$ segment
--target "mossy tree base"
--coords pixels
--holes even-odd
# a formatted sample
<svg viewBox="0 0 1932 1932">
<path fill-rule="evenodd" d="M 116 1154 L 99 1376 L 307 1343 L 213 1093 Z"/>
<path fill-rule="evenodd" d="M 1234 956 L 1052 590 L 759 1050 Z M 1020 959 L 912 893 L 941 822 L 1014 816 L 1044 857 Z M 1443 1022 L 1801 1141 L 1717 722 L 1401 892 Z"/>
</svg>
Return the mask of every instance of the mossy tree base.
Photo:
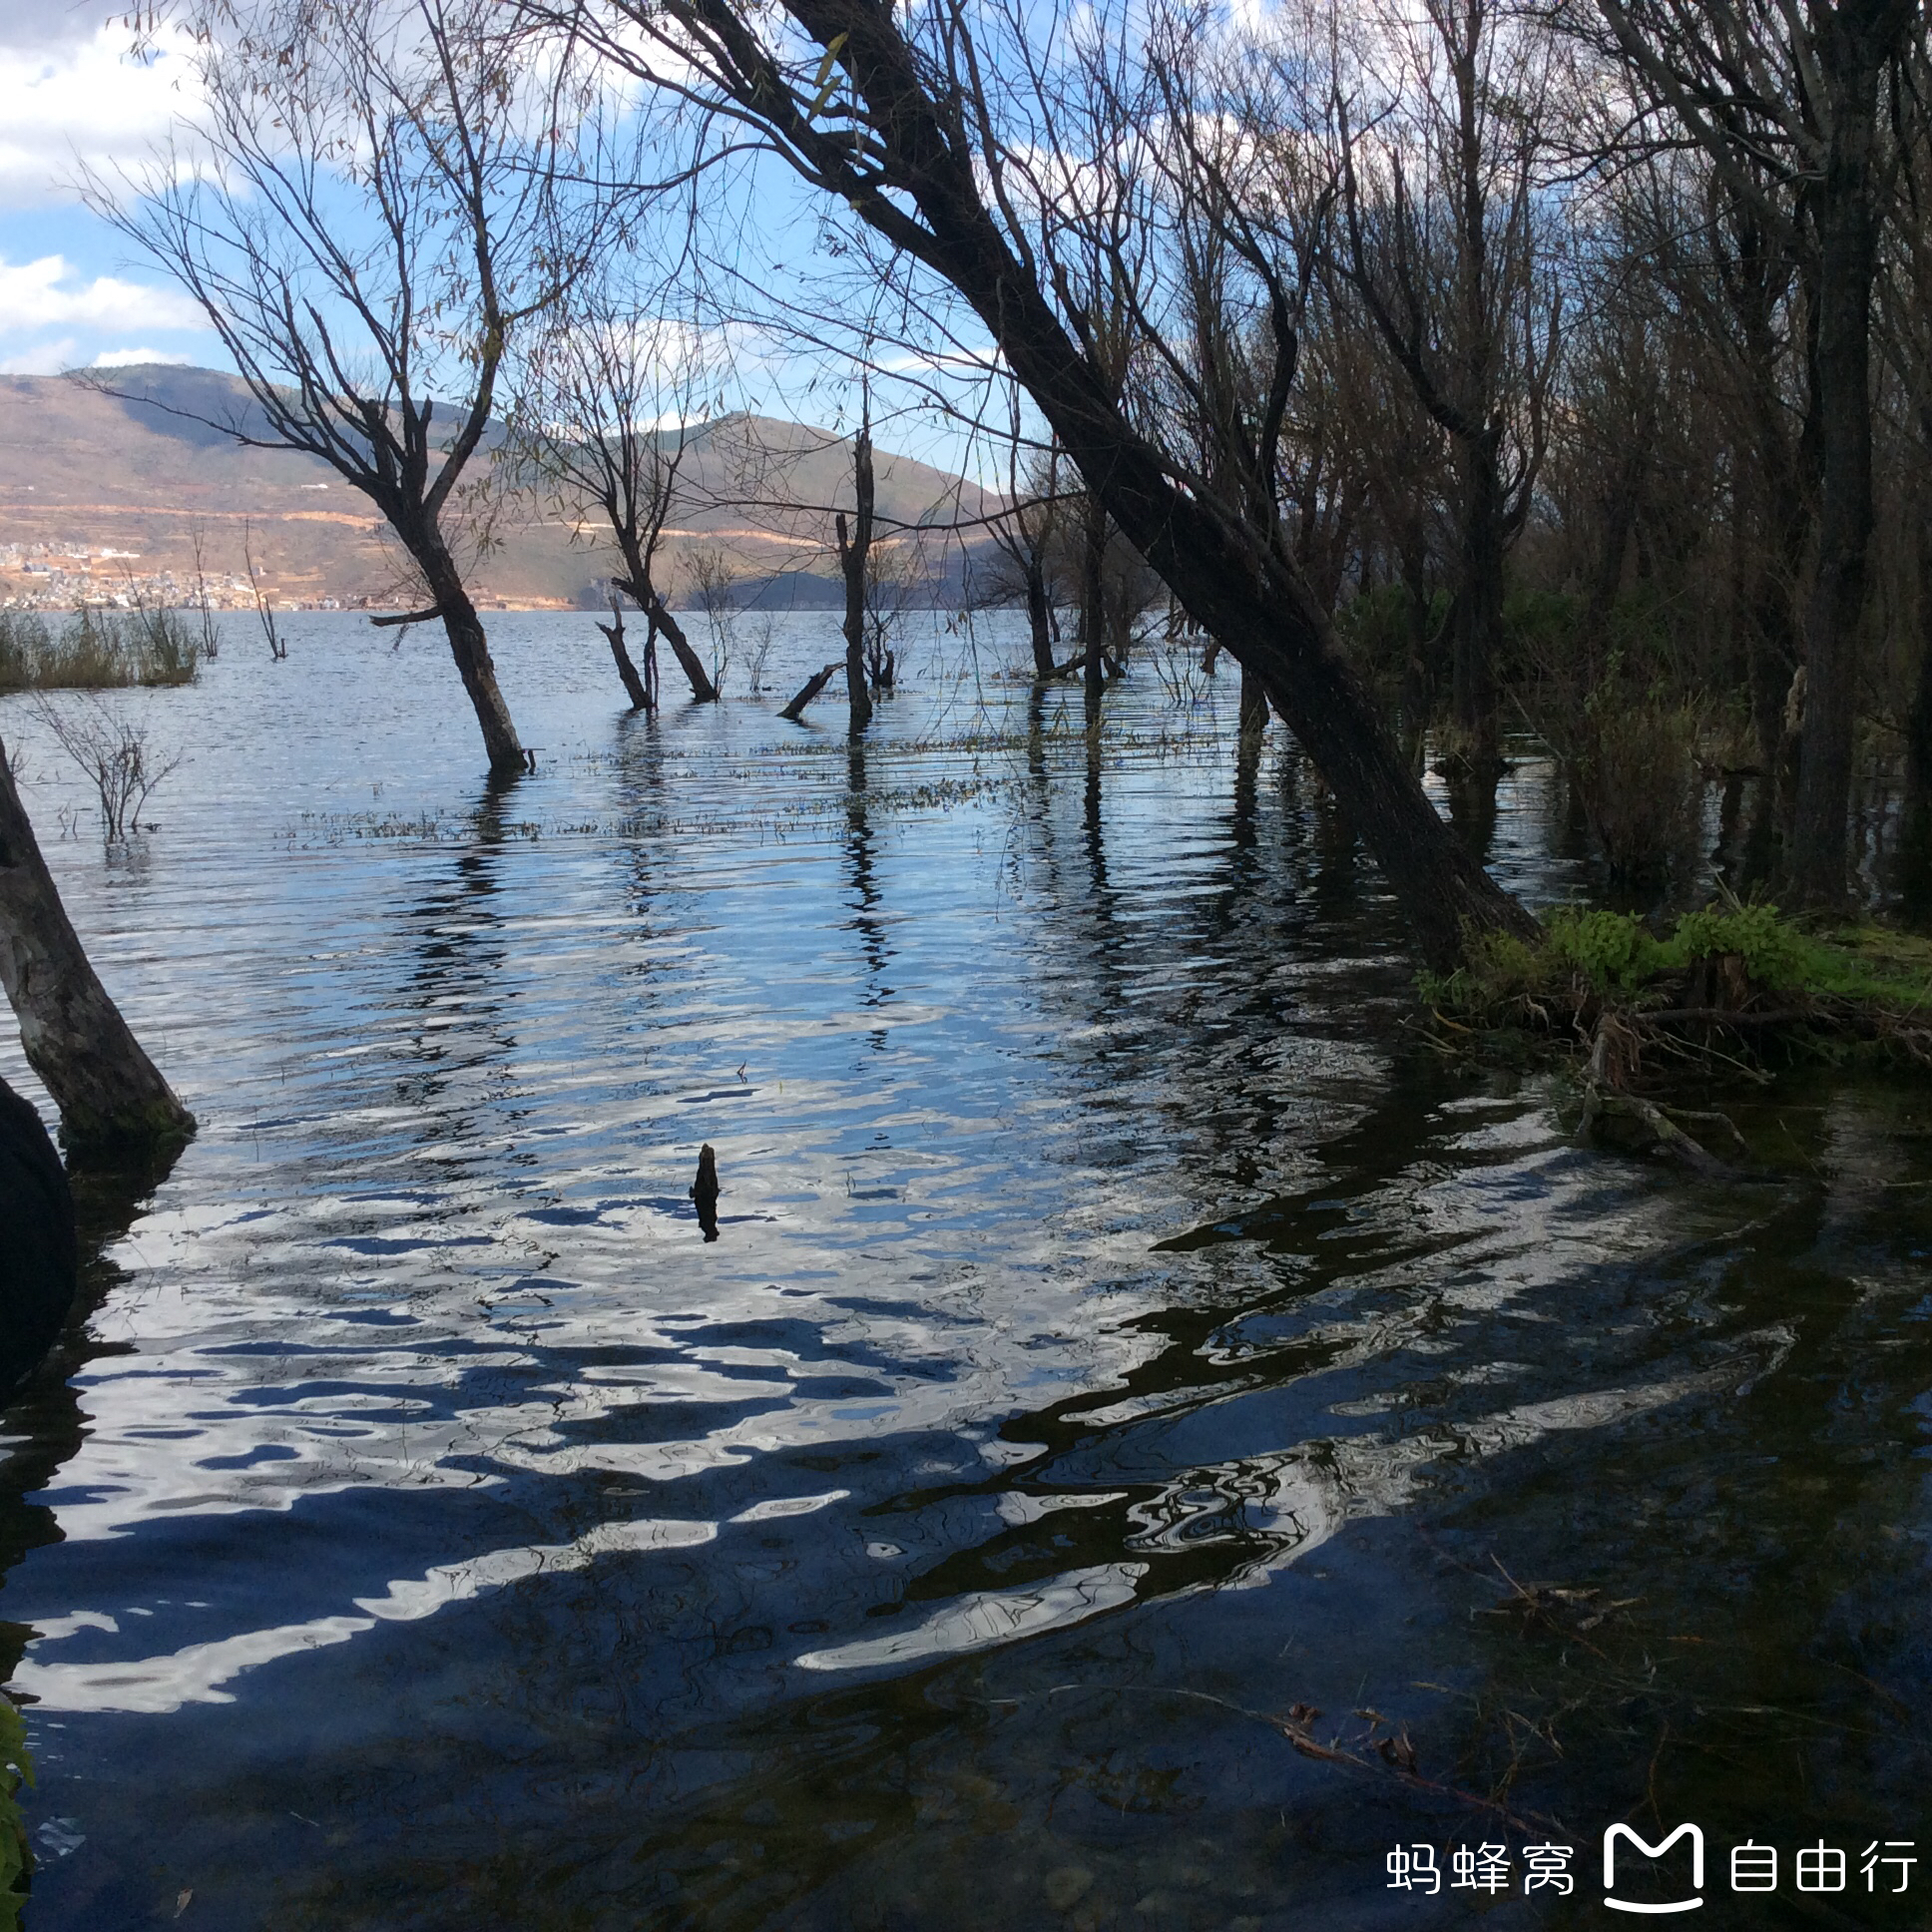
<svg viewBox="0 0 1932 1932">
<path fill-rule="evenodd" d="M 1532 941 L 1497 932 L 1472 936 L 1462 965 L 1452 974 L 1424 976 L 1420 988 L 1446 1038 L 1462 1051 L 1513 1040 L 1584 1060 L 1582 1136 L 1705 1173 L 1730 1172 L 1742 1145 L 1727 1118 L 1668 1106 L 1673 1077 L 1693 1070 L 1704 1081 L 1714 1065 L 1761 1080 L 1775 1059 L 1871 1053 L 1914 1068 L 1932 1069 L 1932 940 L 1870 925 L 1811 932 L 1769 906 L 1728 904 L 1685 914 L 1666 937 L 1652 932 L 1635 916 L 1566 906 L 1549 915 Z"/>
</svg>

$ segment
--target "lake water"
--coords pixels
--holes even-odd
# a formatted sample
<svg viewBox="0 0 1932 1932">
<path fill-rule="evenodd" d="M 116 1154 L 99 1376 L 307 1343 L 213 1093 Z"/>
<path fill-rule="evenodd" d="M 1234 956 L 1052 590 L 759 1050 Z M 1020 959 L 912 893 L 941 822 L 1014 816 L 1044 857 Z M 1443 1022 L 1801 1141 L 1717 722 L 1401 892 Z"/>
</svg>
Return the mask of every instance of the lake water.
<svg viewBox="0 0 1932 1932">
<path fill-rule="evenodd" d="M 1394 909 L 1290 747 L 1236 759 L 1231 676 L 1174 696 L 1146 672 L 1113 694 L 1095 746 L 1073 691 L 1030 705 L 1011 628 L 914 639 L 910 680 L 850 752 L 836 692 L 805 729 L 774 716 L 799 671 L 836 653 L 828 619 L 779 623 L 766 698 L 746 693 L 741 639 L 724 706 L 629 719 L 590 617 L 502 617 L 492 640 L 538 774 L 492 791 L 446 652 L 322 615 L 291 618 L 281 665 L 238 621 L 198 689 L 113 698 L 186 761 L 154 795 L 140 848 L 105 860 L 85 795 L 19 697 L 0 704 L 50 859 L 104 978 L 203 1126 L 169 1179 L 140 1199 L 87 1198 L 103 1252 L 66 1363 L 10 1411 L 0 1489 L 1 1633 L 39 1765 L 30 1932 L 184 1928 L 1319 1928 L 1603 1923 L 1602 1833 L 1698 1822 L 1710 1846 L 1704 1923 L 1923 1926 L 1932 1878 L 1928 1446 L 1932 1441 L 1932 1110 L 1922 1085 L 1797 1075 L 1770 1092 L 1700 1076 L 1752 1141 L 1764 1178 L 1700 1183 L 1573 1146 L 1559 1079 L 1445 1060 L 1420 1030 Z M 1547 899 L 1587 876 L 1549 771 L 1529 759 L 1503 785 L 1490 853 L 1512 884 Z M 1732 1895 L 1728 1847 L 1748 1837 L 1782 1852 L 1776 1895 Z M 687 1194 L 701 1143 L 719 1152 L 721 1238 L 705 1242 Z M 1453 1853 L 1501 1845 L 1509 1889 L 1453 1888 Z M 1846 1890 L 1798 1894 L 1798 1848 L 1844 1849 Z M 1436 1847 L 1443 1891 L 1390 1888 L 1393 1847 Z M 1522 1889 L 1533 1845 L 1570 1845 L 1574 1891 Z M 8 1029 L 0 1072 L 40 1100 Z"/>
</svg>

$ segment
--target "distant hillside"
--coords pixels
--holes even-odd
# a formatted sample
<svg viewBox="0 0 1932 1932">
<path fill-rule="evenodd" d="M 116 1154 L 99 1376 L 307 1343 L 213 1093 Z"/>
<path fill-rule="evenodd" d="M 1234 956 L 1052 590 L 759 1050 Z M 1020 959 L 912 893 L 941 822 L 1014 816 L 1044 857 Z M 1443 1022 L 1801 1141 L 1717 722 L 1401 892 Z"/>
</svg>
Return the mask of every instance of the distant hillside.
<svg viewBox="0 0 1932 1932">
<path fill-rule="evenodd" d="M 0 376 L 0 598 L 77 581 L 61 560 L 93 552 L 83 569 L 104 588 L 124 578 L 193 580 L 197 534 L 207 576 L 240 585 L 244 529 L 264 581 L 278 603 L 393 604 L 402 579 L 367 503 L 319 461 L 286 451 L 245 447 L 195 418 L 210 418 L 264 434 L 258 410 L 238 380 L 215 371 L 146 365 L 94 374 L 122 396 L 64 377 Z M 692 552 L 723 550 L 737 578 L 733 600 L 821 605 L 835 598 L 829 507 L 850 502 L 849 443 L 797 424 L 741 415 L 694 430 L 682 473 L 687 482 L 669 548 L 678 601 L 689 601 Z M 590 601 L 612 561 L 560 521 L 500 519 L 493 546 L 473 574 L 482 603 L 566 607 Z M 918 462 L 881 453 L 876 464 L 881 522 L 928 526 L 981 515 L 992 502 L 974 486 Z M 920 573 L 956 578 L 957 566 L 936 543 Z"/>
</svg>

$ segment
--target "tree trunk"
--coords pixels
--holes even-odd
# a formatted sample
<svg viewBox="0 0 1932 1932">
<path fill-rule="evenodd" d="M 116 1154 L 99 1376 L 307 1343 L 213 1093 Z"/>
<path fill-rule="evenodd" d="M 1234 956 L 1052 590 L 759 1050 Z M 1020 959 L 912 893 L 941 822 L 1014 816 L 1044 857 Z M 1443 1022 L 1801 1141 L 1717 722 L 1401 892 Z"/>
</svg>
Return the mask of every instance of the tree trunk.
<svg viewBox="0 0 1932 1932">
<path fill-rule="evenodd" d="M 1462 740 L 1459 749 L 1475 769 L 1492 769 L 1500 762 L 1500 727 L 1497 662 L 1502 626 L 1504 556 L 1503 507 L 1495 435 L 1487 430 L 1481 438 L 1458 442 L 1459 467 L 1462 471 L 1461 583 L 1452 610 L 1452 713 Z"/>
<path fill-rule="evenodd" d="M 1026 599 L 1035 680 L 1051 680 L 1059 674 L 1055 661 L 1051 608 L 1043 563 L 1037 553 L 1029 548 L 1024 566 Z"/>
<path fill-rule="evenodd" d="M 1823 177 L 1814 190 L 1819 275 L 1815 358 L 1821 464 L 1817 570 L 1806 622 L 1806 700 L 1795 812 L 1787 865 L 1789 892 L 1798 907 L 1836 911 L 1847 900 L 1847 835 L 1860 640 L 1867 596 L 1868 552 L 1873 523 L 1869 328 L 1877 231 L 1873 175 L 1877 64 L 1850 31 L 1819 35 L 1819 50 L 1836 59 L 1827 79 L 1832 125 Z"/>
<path fill-rule="evenodd" d="M 1096 698 L 1103 689 L 1105 674 L 1104 651 L 1105 608 L 1105 559 L 1107 539 L 1107 512 L 1090 494 L 1083 521 L 1081 634 L 1083 647 L 1082 665 L 1086 692 Z"/>
<path fill-rule="evenodd" d="M 842 667 L 838 661 L 834 661 L 810 676 L 804 685 L 779 714 L 780 718 L 792 722 L 801 722 L 805 710 L 818 696 Z"/>
<path fill-rule="evenodd" d="M 1904 832 L 1921 898 L 1932 855 L 1932 476 L 1921 474 L 1919 511 L 1915 518 L 1917 611 L 1920 655 L 1905 733 Z M 1921 443 L 1927 455 L 1932 457 L 1932 403 L 1920 408 Z"/>
<path fill-rule="evenodd" d="M 867 576 L 874 517 L 874 477 L 869 424 L 862 424 L 854 440 L 855 514 L 849 527 L 844 512 L 838 513 L 834 523 L 845 594 L 844 630 L 850 730 L 860 732 L 870 721 L 872 708 L 865 672 L 864 657 Z"/>
<path fill-rule="evenodd" d="M 692 691 L 695 703 L 717 702 L 718 694 L 706 669 L 655 585 L 649 557 L 635 535 L 620 528 L 616 534 L 628 578 L 619 584 L 646 615 L 649 628 L 648 654 L 661 634 L 668 640 Z"/>
<path fill-rule="evenodd" d="M 445 629 L 456 666 L 480 725 L 491 772 L 500 775 L 527 769 L 529 762 L 500 690 L 483 625 L 456 566 L 440 536 L 432 533 L 413 550 Z"/>
<path fill-rule="evenodd" d="M 705 666 L 661 595 L 652 588 L 646 608 L 654 635 L 662 635 L 669 643 L 691 689 L 694 703 L 717 703 L 720 695 Z"/>
<path fill-rule="evenodd" d="M 62 1134 L 72 1158 L 135 1153 L 180 1142 L 194 1133 L 195 1121 L 147 1056 L 97 977 L 68 919 L 0 747 L 0 977 L 14 1008 L 26 1057 L 60 1110 Z"/>
<path fill-rule="evenodd" d="M 1260 734 L 1265 729 L 1268 719 L 1268 698 L 1262 683 L 1244 663 L 1240 669 L 1239 708 L 1239 732 L 1243 739 Z"/>
<path fill-rule="evenodd" d="M 35 1108 L 0 1081 L 0 1254 L 6 1257 L 0 1267 L 0 1399 L 4 1399 L 35 1366 L 59 1335 L 78 1289 L 79 1249 L 74 1201 L 66 1172 Z"/>
<path fill-rule="evenodd" d="M 615 595 L 612 599 L 613 622 L 609 624 L 598 622 L 598 627 L 608 640 L 618 672 L 633 710 L 649 712 L 654 709 L 650 689 L 641 677 L 626 645 L 621 607 Z"/>
</svg>

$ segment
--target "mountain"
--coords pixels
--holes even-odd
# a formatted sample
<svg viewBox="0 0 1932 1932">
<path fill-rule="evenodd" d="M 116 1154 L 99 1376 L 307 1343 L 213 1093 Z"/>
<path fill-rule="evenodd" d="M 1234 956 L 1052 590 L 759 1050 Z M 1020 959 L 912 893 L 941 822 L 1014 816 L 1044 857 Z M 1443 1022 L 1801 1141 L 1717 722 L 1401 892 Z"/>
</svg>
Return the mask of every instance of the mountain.
<svg viewBox="0 0 1932 1932">
<path fill-rule="evenodd" d="M 0 376 L 0 595 L 55 606 L 136 586 L 149 596 L 184 597 L 196 581 L 196 550 L 219 603 L 247 600 L 245 548 L 275 603 L 395 606 L 407 581 L 370 505 L 318 459 L 285 450 L 244 446 L 210 422 L 265 437 L 266 423 L 239 379 L 211 370 L 144 364 L 72 377 Z M 827 432 L 758 416 L 733 416 L 690 431 L 665 579 L 689 602 L 695 552 L 723 555 L 734 602 L 830 604 L 838 597 L 830 509 L 851 502 L 850 443 Z M 501 513 L 471 578 L 481 605 L 556 607 L 598 601 L 596 583 L 613 565 L 594 537 L 525 504 Z M 975 486 L 915 460 L 879 452 L 875 462 L 880 526 L 941 524 L 981 516 L 993 501 Z M 958 565 L 935 540 L 913 567 L 940 601 Z"/>
</svg>

